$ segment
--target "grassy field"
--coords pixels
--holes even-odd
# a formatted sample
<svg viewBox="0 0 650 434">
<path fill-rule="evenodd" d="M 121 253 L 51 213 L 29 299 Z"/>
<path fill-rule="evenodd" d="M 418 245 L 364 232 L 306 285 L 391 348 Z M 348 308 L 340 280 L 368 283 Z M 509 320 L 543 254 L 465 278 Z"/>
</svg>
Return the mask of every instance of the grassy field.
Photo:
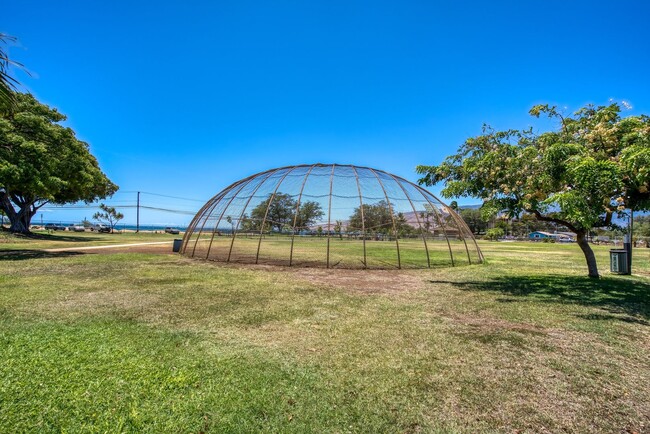
<svg viewBox="0 0 650 434">
<path fill-rule="evenodd" d="M 367 268 L 380 269 L 398 268 L 398 264 L 403 268 L 427 268 L 429 264 L 433 266 L 450 266 L 452 254 L 455 265 L 460 265 L 481 262 L 473 241 L 465 241 L 455 238 L 448 242 L 443 238 L 428 238 L 426 251 L 422 238 L 398 239 L 400 256 L 397 255 L 397 243 L 393 240 L 378 241 L 366 240 L 365 256 Z M 199 258 L 207 258 L 218 261 L 227 261 L 229 256 L 232 262 L 254 263 L 259 249 L 259 263 L 288 266 L 291 253 L 292 236 L 263 236 L 261 243 L 258 236 L 239 236 L 234 239 L 229 236 L 213 237 L 205 236 L 198 240 L 192 239 L 188 242 L 186 254 Z M 330 266 L 340 268 L 364 268 L 364 244 L 362 240 L 333 237 L 329 239 Z M 328 237 L 298 236 L 293 239 L 293 249 L 292 264 L 300 266 L 305 264 L 327 266 Z"/>
<path fill-rule="evenodd" d="M 428 270 L 336 270 L 234 266 L 187 259 L 167 253 L 66 254 L 26 255 L 21 252 L 53 247 L 123 242 L 122 236 L 82 234 L 83 242 L 70 233 L 67 239 L 5 239 L 0 245 L 0 432 L 497 432 L 648 432 L 650 424 L 650 249 L 635 250 L 635 276 L 611 276 L 607 271 L 607 248 L 595 246 L 603 278 L 597 281 L 586 278 L 584 260 L 576 245 L 513 243 L 480 243 L 488 264 Z M 129 242 L 172 240 L 174 236 L 129 235 Z"/>
<path fill-rule="evenodd" d="M 29 250 L 48 249 L 53 249 L 75 247 L 85 247 L 106 245 L 128 243 L 137 243 L 171 241 L 176 238 L 182 238 L 182 234 L 178 235 L 174 235 L 163 233 L 143 232 L 139 233 L 131 232 L 109 234 L 92 232 L 78 232 L 80 233 L 59 231 L 52 232 L 40 231 L 34 231 L 33 237 L 27 237 L 13 236 L 5 232 L 0 234 L 0 249 L 5 251 L 10 250 L 20 250 L 25 249 Z"/>
</svg>

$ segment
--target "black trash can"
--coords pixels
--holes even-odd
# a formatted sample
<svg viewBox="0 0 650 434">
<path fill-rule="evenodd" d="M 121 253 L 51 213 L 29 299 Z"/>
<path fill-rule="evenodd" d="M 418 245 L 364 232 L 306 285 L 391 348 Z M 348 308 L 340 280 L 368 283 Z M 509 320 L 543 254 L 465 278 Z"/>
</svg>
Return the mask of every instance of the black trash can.
<svg viewBox="0 0 650 434">
<path fill-rule="evenodd" d="M 627 275 L 630 274 L 628 258 L 628 254 L 627 250 L 623 249 L 610 249 L 610 269 L 611 273 Z"/>
<path fill-rule="evenodd" d="M 173 244 L 173 252 L 180 252 L 180 250 L 182 246 L 182 239 L 174 239 Z"/>
</svg>

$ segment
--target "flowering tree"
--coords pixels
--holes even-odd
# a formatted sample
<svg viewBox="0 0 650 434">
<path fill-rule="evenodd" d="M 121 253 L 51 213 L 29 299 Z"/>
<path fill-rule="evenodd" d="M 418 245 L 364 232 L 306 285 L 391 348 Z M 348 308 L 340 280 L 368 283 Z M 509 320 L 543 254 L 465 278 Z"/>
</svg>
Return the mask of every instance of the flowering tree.
<svg viewBox="0 0 650 434">
<path fill-rule="evenodd" d="M 595 256 L 585 237 L 590 229 L 611 226 L 614 213 L 622 214 L 626 209 L 639 210 L 650 210 L 650 118 L 644 115 L 621 118 L 621 107 L 616 103 L 606 106 L 588 106 L 567 117 L 554 107 L 545 105 L 534 106 L 529 113 L 536 117 L 545 115 L 559 122 L 558 130 L 535 134 L 532 129 L 496 131 L 486 126 L 482 135 L 467 139 L 455 155 L 450 156 L 437 166 L 417 166 L 418 173 L 424 175 L 419 181 L 430 186 L 444 180 L 445 186 L 441 194 L 446 197 L 478 197 L 484 200 L 483 210 L 487 215 L 505 211 L 509 216 L 517 216 L 524 212 L 534 215 L 538 220 L 561 224 L 576 233 L 577 241 L 585 256 L 590 277 L 599 277 Z"/>
</svg>

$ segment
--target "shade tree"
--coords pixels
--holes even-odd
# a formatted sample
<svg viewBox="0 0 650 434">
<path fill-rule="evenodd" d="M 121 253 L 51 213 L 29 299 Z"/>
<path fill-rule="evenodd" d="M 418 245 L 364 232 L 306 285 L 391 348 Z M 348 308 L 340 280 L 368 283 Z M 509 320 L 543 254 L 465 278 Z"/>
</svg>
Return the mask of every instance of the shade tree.
<svg viewBox="0 0 650 434">
<path fill-rule="evenodd" d="M 587 240 L 587 234 L 592 228 L 611 227 L 613 216 L 631 210 L 646 210 L 650 208 L 650 118 L 646 115 L 621 117 L 621 105 L 614 103 L 604 106 L 587 106 L 570 115 L 565 115 L 554 106 L 536 105 L 529 112 L 534 117 L 546 116 L 558 123 L 555 130 L 537 133 L 533 129 L 497 131 L 485 125 L 481 135 L 467 139 L 457 152 L 436 166 L 423 165 L 416 168 L 422 176 L 419 182 L 431 186 L 444 181 L 442 193 L 445 197 L 472 197 L 483 199 L 483 210 L 493 215 L 503 211 L 509 218 L 528 213 L 543 221 L 561 225 L 576 233 L 577 243 L 585 255 L 589 277 L 599 277 L 595 256 Z"/>
<path fill-rule="evenodd" d="M 81 201 L 90 202 L 111 196 L 118 188 L 101 170 L 96 159 L 90 152 L 88 144 L 78 139 L 72 129 L 61 124 L 67 117 L 55 109 L 38 102 L 31 94 L 17 93 L 13 95 L 16 101 L 15 109 L 0 116 L 0 208 L 7 216 L 11 222 L 10 230 L 14 232 L 28 233 L 32 218 L 40 208 L 46 204 L 67 204 Z"/>
<path fill-rule="evenodd" d="M 310 201 L 304 201 L 298 206 L 297 201 L 293 199 L 291 195 L 279 192 L 273 194 L 269 194 L 266 199 L 261 202 L 252 209 L 249 216 L 244 216 L 242 224 L 243 230 L 269 230 L 274 229 L 279 233 L 285 228 L 293 228 L 295 219 L 295 227 L 298 229 L 308 228 L 323 217 L 324 213 L 321 206 L 318 202 Z"/>
</svg>

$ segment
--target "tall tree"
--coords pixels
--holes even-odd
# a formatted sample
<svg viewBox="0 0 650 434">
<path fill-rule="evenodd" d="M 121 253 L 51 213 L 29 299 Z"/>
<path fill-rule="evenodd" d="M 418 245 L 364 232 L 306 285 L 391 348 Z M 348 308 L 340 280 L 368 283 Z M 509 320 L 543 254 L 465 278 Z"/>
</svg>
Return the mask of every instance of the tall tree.
<svg viewBox="0 0 650 434">
<path fill-rule="evenodd" d="M 391 212 L 389 205 L 384 199 L 374 204 L 363 204 L 363 208 L 356 207 L 349 219 L 348 230 L 352 230 L 357 231 L 365 228 L 366 234 L 389 234 L 393 229 L 393 220 L 394 216 Z"/>
<path fill-rule="evenodd" d="M 296 224 L 296 228 L 307 228 L 324 215 L 324 213 L 319 203 L 311 201 L 307 201 L 299 204 L 297 217 L 296 212 L 297 202 L 288 194 L 278 192 L 274 194 L 269 194 L 267 198 L 256 206 L 251 212 L 250 218 L 247 218 L 247 224 L 248 230 L 260 230 L 264 221 L 264 231 L 274 227 L 280 233 L 285 226 L 292 227 L 295 218 Z"/>
<path fill-rule="evenodd" d="M 306 229 L 314 224 L 326 214 L 324 212 L 321 206 L 318 202 L 312 201 L 305 201 L 301 203 L 299 208 L 298 213 L 296 220 L 296 229 Z M 292 211 L 295 212 L 295 209 Z"/>
<path fill-rule="evenodd" d="M 504 211 L 510 216 L 516 216 L 524 212 L 533 213 L 539 220 L 561 224 L 577 234 L 577 242 L 585 256 L 590 277 L 599 277 L 595 256 L 585 237 L 590 229 L 610 226 L 614 213 L 622 213 L 628 208 L 643 210 L 650 209 L 650 118 L 644 115 L 624 118 L 620 116 L 621 107 L 617 103 L 606 106 L 588 106 L 566 117 L 554 107 L 546 105 L 536 105 L 529 112 L 536 117 L 544 115 L 558 121 L 558 130 L 535 134 L 531 129 L 499 131 L 484 126 L 483 134 L 467 140 L 455 155 L 450 156 L 437 166 L 418 166 L 417 171 L 423 175 L 419 182 L 430 185 L 445 181 L 442 193 L 445 197 L 477 197 L 483 199 L 485 208 L 493 213 Z"/>
<path fill-rule="evenodd" d="M 487 222 L 483 218 L 480 209 L 465 208 L 461 208 L 458 212 L 461 217 L 467 225 L 471 231 L 475 234 L 479 234 L 487 230 Z"/>
<path fill-rule="evenodd" d="M 16 105 L 12 113 L 0 117 L 0 207 L 7 215 L 11 223 L 10 231 L 28 233 L 32 217 L 40 207 L 48 203 L 62 204 L 84 201 L 89 202 L 112 195 L 118 189 L 100 169 L 97 161 L 89 150 L 88 144 L 77 139 L 73 130 L 59 124 L 67 118 L 55 109 L 40 103 L 30 94 L 15 93 Z"/>
</svg>

